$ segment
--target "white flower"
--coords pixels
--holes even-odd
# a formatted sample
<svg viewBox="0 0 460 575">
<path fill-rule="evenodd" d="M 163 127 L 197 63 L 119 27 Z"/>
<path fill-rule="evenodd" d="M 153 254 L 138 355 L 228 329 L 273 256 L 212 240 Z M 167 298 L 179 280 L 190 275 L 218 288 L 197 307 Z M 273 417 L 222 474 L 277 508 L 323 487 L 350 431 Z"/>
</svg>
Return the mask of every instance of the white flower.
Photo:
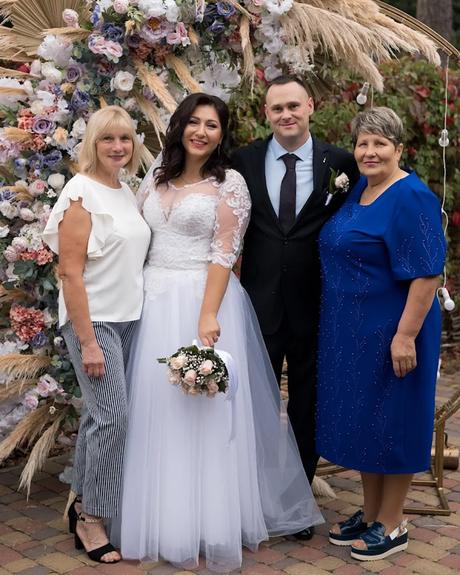
<svg viewBox="0 0 460 575">
<path fill-rule="evenodd" d="M 164 15 L 167 10 L 162 0 L 139 0 L 138 5 L 139 10 L 144 13 L 147 18 L 152 18 Z"/>
<path fill-rule="evenodd" d="M 55 99 L 55 95 L 52 93 L 46 90 L 37 90 L 35 94 L 38 99 L 42 102 L 45 107 L 49 107 L 54 105 Z"/>
<path fill-rule="evenodd" d="M 209 93 L 215 95 L 223 99 L 224 101 L 228 101 L 231 95 L 231 91 L 240 84 L 241 78 L 236 70 L 226 63 L 225 62 L 221 63 L 215 61 L 200 74 L 198 76 L 198 80 L 202 86 L 202 92 Z"/>
<path fill-rule="evenodd" d="M 47 35 L 37 50 L 37 54 L 45 60 L 52 62 L 59 67 L 67 67 L 71 58 L 73 47 L 72 43 L 62 37 L 51 35 Z M 42 74 L 43 72 L 43 65 L 42 66 Z"/>
<path fill-rule="evenodd" d="M 30 108 L 31 112 L 35 115 L 40 115 L 44 113 L 45 107 L 42 101 L 38 100 L 36 100 L 31 104 Z"/>
<path fill-rule="evenodd" d="M 43 319 L 44 323 L 47 328 L 51 328 L 56 321 L 57 318 L 50 312 L 48 308 L 45 308 L 44 312 L 43 313 Z M 46 377 L 51 378 L 52 380 L 51 376 L 47 375 Z M 57 388 L 57 382 L 56 384 L 56 390 Z"/>
<path fill-rule="evenodd" d="M 9 233 L 9 227 L 6 225 L 2 225 L 4 226 L 0 226 L 0 238 L 5 238 Z"/>
<path fill-rule="evenodd" d="M 13 238 L 12 243 L 11 245 L 19 252 L 26 250 L 29 246 L 29 244 L 25 238 L 23 237 L 18 237 L 20 236 Z"/>
<path fill-rule="evenodd" d="M 78 139 L 82 139 L 85 133 L 86 129 L 86 123 L 83 118 L 80 118 L 74 122 L 71 133 L 71 136 Z"/>
<path fill-rule="evenodd" d="M 21 208 L 19 211 L 19 215 L 21 219 L 27 222 L 31 222 L 35 220 L 35 215 L 33 211 L 28 208 Z"/>
<path fill-rule="evenodd" d="M 164 0 L 164 5 L 166 9 L 166 18 L 169 22 L 173 22 L 174 23 L 178 21 L 180 12 L 175 0 Z"/>
<path fill-rule="evenodd" d="M 5 270 L 4 270 L 8 281 L 16 281 L 19 279 L 17 275 L 15 274 L 14 269 L 14 263 L 9 263 L 9 264 Z"/>
<path fill-rule="evenodd" d="M 55 407 L 54 406 L 50 406 L 49 409 L 49 413 L 50 415 L 54 415 L 56 412 L 57 411 Z"/>
<path fill-rule="evenodd" d="M 78 28 L 79 26 L 79 17 L 78 13 L 74 10 L 70 9 L 64 9 L 62 16 L 64 21 L 68 27 Z"/>
<path fill-rule="evenodd" d="M 16 218 L 18 214 L 18 210 L 17 207 L 6 200 L 0 202 L 0 212 L 5 218 L 10 219 Z"/>
<path fill-rule="evenodd" d="M 293 4 L 293 0 L 265 0 L 265 7 L 270 13 L 275 15 L 280 16 L 288 12 L 292 8 Z"/>
<path fill-rule="evenodd" d="M 274 35 L 270 40 L 266 41 L 265 41 L 263 45 L 266 51 L 271 54 L 276 54 L 280 52 L 284 46 L 284 42 L 283 41 L 279 35 Z"/>
<path fill-rule="evenodd" d="M 45 78 L 51 82 L 58 84 L 62 83 L 63 76 L 62 72 L 57 69 L 52 62 L 45 62 L 42 66 L 42 74 Z"/>
<path fill-rule="evenodd" d="M 61 190 L 63 187 L 65 183 L 65 179 L 64 175 L 58 173 L 54 173 L 49 176 L 47 182 L 49 186 L 56 190 Z"/>
<path fill-rule="evenodd" d="M 128 92 L 132 90 L 135 80 L 135 76 L 130 73 L 126 71 L 118 71 L 115 77 L 111 79 L 110 85 L 112 90 L 120 90 L 124 92 Z"/>
<path fill-rule="evenodd" d="M 335 178 L 335 184 L 336 188 L 340 189 L 347 190 L 349 186 L 349 179 L 347 174 L 343 172 Z"/>
<path fill-rule="evenodd" d="M 32 61 L 30 68 L 30 74 L 38 76 L 41 74 L 41 65 L 42 65 L 41 61 L 37 59 L 37 60 Z"/>
<path fill-rule="evenodd" d="M 129 5 L 129 0 L 114 0 L 113 4 L 113 8 L 116 13 L 120 14 L 124 14 L 128 11 Z"/>
<path fill-rule="evenodd" d="M 24 94 L 4 94 L 0 93 L 0 106 L 2 106 L 16 110 L 18 106 L 19 101 L 24 100 L 28 97 Z M 24 84 L 16 79 L 8 78 L 9 77 L 0 78 L 0 88 L 11 88 L 15 90 L 19 90 L 24 89 Z"/>
</svg>

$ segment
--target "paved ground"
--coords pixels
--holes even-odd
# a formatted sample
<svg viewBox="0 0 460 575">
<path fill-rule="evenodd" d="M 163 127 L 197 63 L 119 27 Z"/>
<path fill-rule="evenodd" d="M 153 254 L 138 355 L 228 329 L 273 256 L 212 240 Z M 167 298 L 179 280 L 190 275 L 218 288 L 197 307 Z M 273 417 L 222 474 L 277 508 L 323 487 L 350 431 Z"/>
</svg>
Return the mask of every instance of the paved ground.
<svg viewBox="0 0 460 575">
<path fill-rule="evenodd" d="M 130 575 L 143 574 L 160 575 L 187 574 L 164 562 L 150 563 L 124 562 L 110 566 L 94 564 L 84 553 L 75 550 L 62 518 L 68 488 L 56 478 L 66 462 L 64 457 L 49 461 L 44 471 L 36 477 L 29 500 L 16 490 L 20 469 L 0 470 L 0 575 L 16 574 L 27 575 L 51 575 L 65 573 L 71 575 Z M 306 543 L 280 538 L 274 539 L 262 545 L 258 553 L 244 552 L 243 575 L 357 575 L 371 572 L 385 575 L 400 575 L 414 573 L 421 575 L 453 575 L 460 572 L 460 471 L 445 470 L 445 483 L 452 514 L 446 517 L 410 515 L 410 543 L 408 551 L 377 562 L 362 564 L 351 559 L 346 549 L 329 545 L 327 538 L 327 525 L 320 526 L 314 538 Z M 361 494 L 357 473 L 345 471 L 328 479 L 337 496 L 334 500 L 319 500 L 328 524 L 342 519 L 357 510 L 361 503 Z M 409 505 L 437 504 L 433 489 L 427 487 L 412 488 L 409 498 Z M 460 448 L 460 412 L 448 423 L 449 442 Z M 451 376 L 443 378 L 439 388 L 439 401 L 448 398 L 460 381 Z M 203 565 L 196 573 L 210 575 Z"/>
</svg>

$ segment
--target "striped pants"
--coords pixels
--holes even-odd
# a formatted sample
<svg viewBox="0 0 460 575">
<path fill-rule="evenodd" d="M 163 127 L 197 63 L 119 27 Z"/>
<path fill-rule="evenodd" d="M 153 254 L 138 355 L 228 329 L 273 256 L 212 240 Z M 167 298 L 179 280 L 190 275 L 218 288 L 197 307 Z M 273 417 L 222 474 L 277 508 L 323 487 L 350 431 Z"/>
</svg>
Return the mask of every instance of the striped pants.
<svg viewBox="0 0 460 575">
<path fill-rule="evenodd" d="M 127 425 L 128 405 L 125 372 L 132 337 L 137 321 L 115 323 L 93 322 L 96 339 L 103 352 L 105 361 L 105 375 L 97 378 L 89 377 L 83 370 L 80 343 L 69 321 L 63 326 L 62 331 L 82 394 L 84 404 L 75 451 L 72 490 L 82 496 L 82 507 L 84 512 L 99 517 L 109 518 L 117 515 L 121 488 L 123 464 L 123 454 Z"/>
</svg>

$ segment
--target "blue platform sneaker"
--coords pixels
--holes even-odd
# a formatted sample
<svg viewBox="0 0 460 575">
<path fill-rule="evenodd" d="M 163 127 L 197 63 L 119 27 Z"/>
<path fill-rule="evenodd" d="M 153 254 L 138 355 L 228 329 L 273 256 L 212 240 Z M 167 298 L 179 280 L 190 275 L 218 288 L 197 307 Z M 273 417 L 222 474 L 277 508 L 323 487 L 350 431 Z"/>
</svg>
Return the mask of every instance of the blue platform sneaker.
<svg viewBox="0 0 460 575">
<path fill-rule="evenodd" d="M 406 549 L 408 545 L 408 532 L 406 526 L 408 521 L 404 521 L 389 534 L 385 537 L 385 526 L 381 523 L 376 521 L 358 538 L 366 542 L 367 549 L 361 549 L 357 548 L 352 545 L 351 550 L 351 557 L 363 561 L 376 560 L 383 559 L 393 554 Z"/>
<path fill-rule="evenodd" d="M 332 544 L 340 546 L 349 546 L 355 540 L 359 538 L 361 534 L 365 532 L 368 528 L 368 524 L 363 521 L 363 511 L 360 510 L 345 521 L 339 523 L 340 533 L 335 533 L 329 530 L 329 540 Z"/>
</svg>

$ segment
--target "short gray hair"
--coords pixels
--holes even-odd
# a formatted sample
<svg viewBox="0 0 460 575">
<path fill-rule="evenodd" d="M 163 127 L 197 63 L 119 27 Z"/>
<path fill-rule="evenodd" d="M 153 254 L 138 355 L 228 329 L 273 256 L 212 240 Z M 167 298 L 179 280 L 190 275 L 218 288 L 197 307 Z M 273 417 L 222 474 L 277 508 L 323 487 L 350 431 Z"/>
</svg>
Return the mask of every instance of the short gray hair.
<svg viewBox="0 0 460 575">
<path fill-rule="evenodd" d="M 360 134 L 365 133 L 382 136 L 393 142 L 396 147 L 403 142 L 404 132 L 404 128 L 403 123 L 399 116 L 391 109 L 387 107 L 373 107 L 365 110 L 359 113 L 351 122 L 351 131 L 353 146 L 355 146 Z"/>
</svg>

